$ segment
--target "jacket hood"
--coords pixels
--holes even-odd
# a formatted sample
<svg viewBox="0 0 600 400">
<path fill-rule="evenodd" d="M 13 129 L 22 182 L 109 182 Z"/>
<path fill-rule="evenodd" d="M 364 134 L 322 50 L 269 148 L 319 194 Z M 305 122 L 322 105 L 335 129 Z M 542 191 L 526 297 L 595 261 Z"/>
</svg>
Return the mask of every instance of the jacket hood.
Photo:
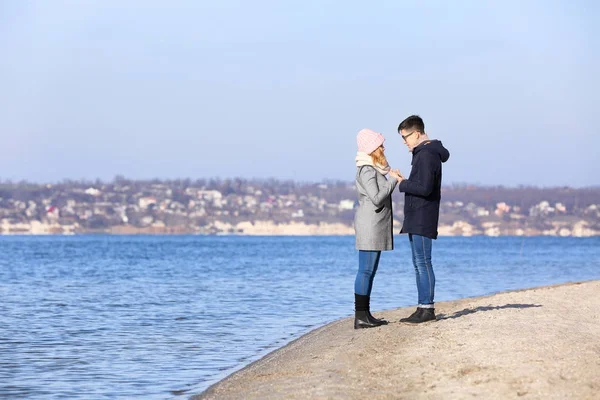
<svg viewBox="0 0 600 400">
<path fill-rule="evenodd" d="M 446 162 L 449 158 L 450 154 L 448 150 L 444 147 L 441 141 L 437 140 L 431 140 L 418 145 L 413 151 L 413 155 L 415 155 L 421 151 L 426 151 L 438 155 L 441 161 L 442 162 Z"/>
</svg>

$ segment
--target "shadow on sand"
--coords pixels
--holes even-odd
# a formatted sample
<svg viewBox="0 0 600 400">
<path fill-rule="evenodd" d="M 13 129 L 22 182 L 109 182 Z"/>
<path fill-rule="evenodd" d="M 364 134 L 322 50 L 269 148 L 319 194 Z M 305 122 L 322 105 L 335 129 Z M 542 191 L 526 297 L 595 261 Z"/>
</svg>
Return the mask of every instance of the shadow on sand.
<svg viewBox="0 0 600 400">
<path fill-rule="evenodd" d="M 481 306 L 474 308 L 469 308 L 453 313 L 452 315 L 440 314 L 437 315 L 437 320 L 452 319 L 458 318 L 463 316 L 479 312 L 483 312 L 490 311 L 506 309 L 522 309 L 538 307 L 542 307 L 542 305 L 536 304 L 506 304 L 502 306 Z"/>
</svg>

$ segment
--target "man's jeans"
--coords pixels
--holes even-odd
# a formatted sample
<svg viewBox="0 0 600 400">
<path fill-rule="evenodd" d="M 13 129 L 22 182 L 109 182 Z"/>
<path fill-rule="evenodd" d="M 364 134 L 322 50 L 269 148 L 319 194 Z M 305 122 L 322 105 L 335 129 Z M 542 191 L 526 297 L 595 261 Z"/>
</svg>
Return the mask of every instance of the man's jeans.
<svg viewBox="0 0 600 400">
<path fill-rule="evenodd" d="M 418 292 L 418 307 L 433 308 L 435 284 L 435 277 L 431 262 L 432 246 L 432 239 L 422 236 L 414 234 L 409 234 L 409 240 L 411 245 L 413 262 L 416 275 L 416 280 Z"/>
<path fill-rule="evenodd" d="M 355 281 L 355 294 L 370 296 L 374 277 L 376 273 L 380 259 L 381 251 L 369 251 L 359 250 L 359 269 Z"/>
</svg>

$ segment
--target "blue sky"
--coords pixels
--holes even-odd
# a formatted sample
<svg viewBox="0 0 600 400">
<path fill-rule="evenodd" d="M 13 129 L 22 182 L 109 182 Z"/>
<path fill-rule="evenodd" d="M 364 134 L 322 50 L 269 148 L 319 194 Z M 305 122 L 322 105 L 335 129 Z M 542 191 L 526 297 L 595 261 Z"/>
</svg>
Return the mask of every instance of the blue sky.
<svg viewBox="0 0 600 400">
<path fill-rule="evenodd" d="M 582 186 L 599 185 L 600 107 L 600 5 L 591 1 L 376 1 L 149 1 L 83 0 L 31 1 L 9 0 L 0 4 L 0 179 L 53 182 L 68 178 L 111 179 L 118 174 L 133 178 L 271 177 L 303 181 L 354 180 L 355 134 L 365 126 L 384 133 L 389 164 L 408 174 L 411 158 L 396 131 L 399 121 L 413 113 L 423 116 L 429 136 L 441 139 L 452 155 L 444 170 L 445 182 L 496 185 Z"/>
</svg>

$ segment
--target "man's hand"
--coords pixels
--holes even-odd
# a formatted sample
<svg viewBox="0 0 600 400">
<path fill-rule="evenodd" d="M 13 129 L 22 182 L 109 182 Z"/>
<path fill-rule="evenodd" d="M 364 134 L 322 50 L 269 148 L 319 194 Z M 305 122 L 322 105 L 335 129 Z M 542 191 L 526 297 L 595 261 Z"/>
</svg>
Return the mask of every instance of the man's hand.
<svg viewBox="0 0 600 400">
<path fill-rule="evenodd" d="M 394 177 L 399 182 L 405 179 L 400 172 L 399 169 L 394 169 L 396 170 L 390 170 L 390 176 Z"/>
<path fill-rule="evenodd" d="M 405 180 L 405 178 L 401 173 L 399 170 L 400 169 L 396 169 L 395 171 L 396 173 L 399 177 L 398 181 L 399 180 L 400 181 Z"/>
</svg>

